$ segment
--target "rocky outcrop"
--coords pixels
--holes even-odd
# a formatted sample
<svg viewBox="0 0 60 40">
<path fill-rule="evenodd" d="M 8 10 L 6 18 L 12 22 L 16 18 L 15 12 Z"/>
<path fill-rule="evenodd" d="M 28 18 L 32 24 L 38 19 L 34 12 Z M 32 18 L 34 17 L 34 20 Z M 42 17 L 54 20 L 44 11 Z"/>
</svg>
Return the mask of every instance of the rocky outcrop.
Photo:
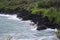
<svg viewBox="0 0 60 40">
<path fill-rule="evenodd" d="M 30 20 L 36 24 L 37 24 L 37 30 L 42 30 L 48 28 L 52 28 L 53 29 L 57 28 L 57 24 L 54 23 L 54 19 L 55 20 L 53 17 L 51 22 L 46 15 L 45 17 L 42 16 L 42 12 L 39 13 L 39 15 L 35 14 L 30 14 L 32 13 L 25 10 L 22 11 L 19 13 L 17 15 L 18 18 L 23 18 L 23 20 Z"/>
<path fill-rule="evenodd" d="M 54 23 L 54 19 L 55 20 L 53 16 L 52 21 L 49 20 L 47 16 L 43 17 L 42 14 L 44 13 L 40 12 L 39 15 L 35 14 L 32 14 L 30 10 L 30 13 L 29 11 L 18 8 L 14 9 L 16 10 L 10 10 L 12 9 L 7 10 L 1 9 L 0 10 L 1 15 L 2 13 L 7 14 L 17 14 L 18 19 L 19 18 L 22 18 L 24 20 L 30 20 L 36 24 L 37 24 L 37 30 L 42 30 L 48 28 L 52 28 L 53 29 L 57 28 L 57 24 Z"/>
</svg>

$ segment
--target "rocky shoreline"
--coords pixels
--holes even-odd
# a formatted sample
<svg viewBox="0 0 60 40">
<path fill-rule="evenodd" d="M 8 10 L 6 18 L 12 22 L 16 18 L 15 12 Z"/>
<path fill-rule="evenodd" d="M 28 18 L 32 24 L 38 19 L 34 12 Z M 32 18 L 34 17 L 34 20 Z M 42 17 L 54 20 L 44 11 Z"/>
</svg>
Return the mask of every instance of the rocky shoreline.
<svg viewBox="0 0 60 40">
<path fill-rule="evenodd" d="M 43 30 L 47 28 L 53 28 L 51 29 L 59 28 L 58 25 L 59 24 L 54 23 L 55 17 L 54 19 L 53 17 L 51 22 L 46 15 L 44 18 L 41 11 L 39 14 L 40 15 L 34 14 L 32 14 L 30 10 L 30 12 L 26 10 L 18 8 L 14 9 L 16 10 L 7 9 L 9 10 L 1 9 L 0 10 L 0 14 L 9 14 L 14 15 L 12 14 L 17 14 L 17 17 L 20 18 L 21 18 L 25 21 L 26 20 L 30 20 L 36 24 L 37 24 L 37 30 Z"/>
</svg>

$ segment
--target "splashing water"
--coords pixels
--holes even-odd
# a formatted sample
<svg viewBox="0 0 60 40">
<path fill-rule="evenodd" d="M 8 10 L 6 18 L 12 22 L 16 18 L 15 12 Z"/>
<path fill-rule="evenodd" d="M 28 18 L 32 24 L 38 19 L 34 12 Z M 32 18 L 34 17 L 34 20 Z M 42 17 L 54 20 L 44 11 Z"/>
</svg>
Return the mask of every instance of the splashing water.
<svg viewBox="0 0 60 40">
<path fill-rule="evenodd" d="M 20 21 L 23 19 L 18 19 L 16 16 L 18 15 L 8 15 L 0 14 L 0 40 L 58 40 L 58 37 L 57 39 L 55 32 L 58 30 L 56 29 L 51 29 L 49 28 L 45 30 L 37 31 L 36 29 L 36 25 L 32 26 L 34 25 L 30 25 L 30 24 L 34 23 L 29 20 L 27 21 Z"/>
</svg>

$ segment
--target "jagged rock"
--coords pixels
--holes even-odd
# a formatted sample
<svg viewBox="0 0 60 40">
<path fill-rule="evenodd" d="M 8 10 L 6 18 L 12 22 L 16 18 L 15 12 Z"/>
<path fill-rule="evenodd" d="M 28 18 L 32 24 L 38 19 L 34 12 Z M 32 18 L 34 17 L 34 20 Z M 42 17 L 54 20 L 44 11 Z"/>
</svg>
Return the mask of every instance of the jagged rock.
<svg viewBox="0 0 60 40">
<path fill-rule="evenodd" d="M 49 21 L 48 17 L 47 16 L 43 17 L 42 12 L 39 13 L 39 15 L 35 14 L 32 14 L 30 10 L 30 12 L 26 10 L 18 8 L 14 9 L 16 10 L 9 9 L 9 10 L 0 9 L 0 13 L 9 14 L 17 14 L 18 19 L 19 18 L 22 18 L 24 20 L 30 20 L 36 24 L 37 24 L 37 30 L 42 30 L 48 28 L 53 28 L 51 29 L 59 28 L 60 28 L 60 27 L 56 26 L 58 25 L 54 23 L 55 18 L 53 16 L 52 21 Z"/>
<path fill-rule="evenodd" d="M 43 30 L 48 28 L 44 25 L 41 25 L 37 27 L 37 30 Z"/>
</svg>

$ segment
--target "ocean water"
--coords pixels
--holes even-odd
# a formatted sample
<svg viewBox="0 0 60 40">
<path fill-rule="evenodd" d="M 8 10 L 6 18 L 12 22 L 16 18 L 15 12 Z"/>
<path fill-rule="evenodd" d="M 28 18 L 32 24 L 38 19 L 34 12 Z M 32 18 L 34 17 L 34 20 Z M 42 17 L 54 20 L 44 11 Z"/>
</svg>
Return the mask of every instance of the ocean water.
<svg viewBox="0 0 60 40">
<path fill-rule="evenodd" d="M 53 29 L 47 28 L 46 30 L 42 30 L 38 31 L 36 29 L 36 25 L 32 26 L 34 25 L 30 25 L 34 23 L 29 20 L 27 21 L 22 21 L 22 19 L 18 19 L 16 16 L 18 15 L 8 15 L 0 14 L 0 40 L 58 40 L 57 36 L 56 38 L 56 33 L 54 33 L 58 30 L 57 29 Z"/>
</svg>

